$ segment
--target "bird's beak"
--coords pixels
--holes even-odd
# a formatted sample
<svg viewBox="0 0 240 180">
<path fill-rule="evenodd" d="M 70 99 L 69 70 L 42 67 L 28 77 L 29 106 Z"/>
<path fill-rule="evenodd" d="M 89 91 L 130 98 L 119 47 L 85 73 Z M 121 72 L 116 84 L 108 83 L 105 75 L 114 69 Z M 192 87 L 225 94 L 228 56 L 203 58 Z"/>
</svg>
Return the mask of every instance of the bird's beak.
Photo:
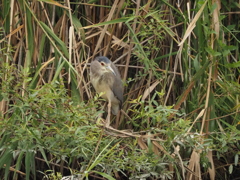
<svg viewBox="0 0 240 180">
<path fill-rule="evenodd" d="M 116 74 L 112 68 L 109 66 L 111 65 L 105 67 L 108 69 L 116 76 Z"/>
</svg>

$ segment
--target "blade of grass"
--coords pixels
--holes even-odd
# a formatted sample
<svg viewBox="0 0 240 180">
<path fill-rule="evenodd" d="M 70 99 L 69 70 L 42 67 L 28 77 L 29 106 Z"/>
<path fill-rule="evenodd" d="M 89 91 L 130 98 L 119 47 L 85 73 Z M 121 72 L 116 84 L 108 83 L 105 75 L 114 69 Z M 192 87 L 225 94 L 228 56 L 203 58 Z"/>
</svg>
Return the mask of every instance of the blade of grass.
<svg viewBox="0 0 240 180">
<path fill-rule="evenodd" d="M 187 38 L 191 33 L 195 27 L 196 25 L 196 23 L 200 17 L 202 12 L 203 12 L 204 9 L 206 4 L 207 4 L 208 0 L 205 1 L 205 2 L 199 10 L 195 16 L 192 21 L 189 25 L 186 31 L 182 40 L 179 44 L 178 46 L 184 45 L 183 44 Z"/>
</svg>

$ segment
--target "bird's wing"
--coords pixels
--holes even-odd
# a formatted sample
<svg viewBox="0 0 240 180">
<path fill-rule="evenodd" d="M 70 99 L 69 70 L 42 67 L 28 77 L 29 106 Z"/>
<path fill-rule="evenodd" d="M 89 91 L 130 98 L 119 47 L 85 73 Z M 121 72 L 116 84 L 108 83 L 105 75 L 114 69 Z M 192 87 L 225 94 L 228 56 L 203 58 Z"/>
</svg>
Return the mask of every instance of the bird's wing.
<svg viewBox="0 0 240 180">
<path fill-rule="evenodd" d="M 123 101 L 123 85 L 122 83 L 120 74 L 118 70 L 114 64 L 112 63 L 111 62 L 111 67 L 114 71 L 116 74 L 116 76 L 114 76 L 114 81 L 113 85 L 112 90 L 114 94 L 118 99 L 120 102 L 120 107 Z"/>
<path fill-rule="evenodd" d="M 113 93 L 117 98 L 120 102 L 120 107 L 123 101 L 123 87 L 121 79 L 116 77 L 116 80 L 114 81 L 112 89 Z"/>
</svg>

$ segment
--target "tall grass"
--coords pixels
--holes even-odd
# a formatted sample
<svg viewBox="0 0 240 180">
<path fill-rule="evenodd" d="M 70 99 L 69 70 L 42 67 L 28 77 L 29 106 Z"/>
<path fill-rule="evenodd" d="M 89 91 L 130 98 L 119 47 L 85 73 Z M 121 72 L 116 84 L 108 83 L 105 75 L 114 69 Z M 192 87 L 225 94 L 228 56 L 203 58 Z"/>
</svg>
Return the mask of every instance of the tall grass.
<svg viewBox="0 0 240 180">
<path fill-rule="evenodd" d="M 50 1 L 4 0 L 0 4 L 2 10 L 0 15 L 1 29 L 0 47 L 1 83 L 0 95 L 1 129 L 0 147 L 1 151 L 0 163 L 2 178 L 9 179 L 33 179 L 42 178 L 47 170 L 52 170 L 48 178 L 54 178 L 59 171 L 62 175 L 80 173 L 83 178 L 101 176 L 109 179 L 127 177 L 135 178 L 186 179 L 221 179 L 238 177 L 239 165 L 238 159 L 239 143 L 239 40 L 239 31 L 238 4 L 225 1 L 213 0 L 204 1 L 198 0 L 188 2 L 147 0 L 143 1 L 127 1 L 122 0 L 106 1 Z M 113 118 L 113 128 L 103 130 L 99 116 L 102 109 L 89 81 L 89 64 L 96 55 L 107 56 L 117 65 L 124 83 L 124 99 L 123 110 L 119 122 Z M 132 129 L 128 133 L 125 129 Z"/>
</svg>

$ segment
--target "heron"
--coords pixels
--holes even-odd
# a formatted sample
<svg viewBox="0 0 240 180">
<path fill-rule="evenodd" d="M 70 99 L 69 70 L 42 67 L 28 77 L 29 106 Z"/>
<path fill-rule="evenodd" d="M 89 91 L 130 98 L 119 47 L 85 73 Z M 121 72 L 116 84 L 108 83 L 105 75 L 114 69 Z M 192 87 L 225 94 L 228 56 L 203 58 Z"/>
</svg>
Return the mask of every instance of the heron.
<svg viewBox="0 0 240 180">
<path fill-rule="evenodd" d="M 108 101 L 108 113 L 105 126 L 108 127 L 110 124 L 110 119 L 111 113 L 115 115 L 117 115 L 119 111 L 121 108 L 123 101 L 123 87 L 120 74 L 117 68 L 107 57 L 103 56 L 98 56 L 91 62 L 90 69 L 90 80 L 96 92 L 100 94 L 102 92 L 101 97 Z"/>
</svg>

